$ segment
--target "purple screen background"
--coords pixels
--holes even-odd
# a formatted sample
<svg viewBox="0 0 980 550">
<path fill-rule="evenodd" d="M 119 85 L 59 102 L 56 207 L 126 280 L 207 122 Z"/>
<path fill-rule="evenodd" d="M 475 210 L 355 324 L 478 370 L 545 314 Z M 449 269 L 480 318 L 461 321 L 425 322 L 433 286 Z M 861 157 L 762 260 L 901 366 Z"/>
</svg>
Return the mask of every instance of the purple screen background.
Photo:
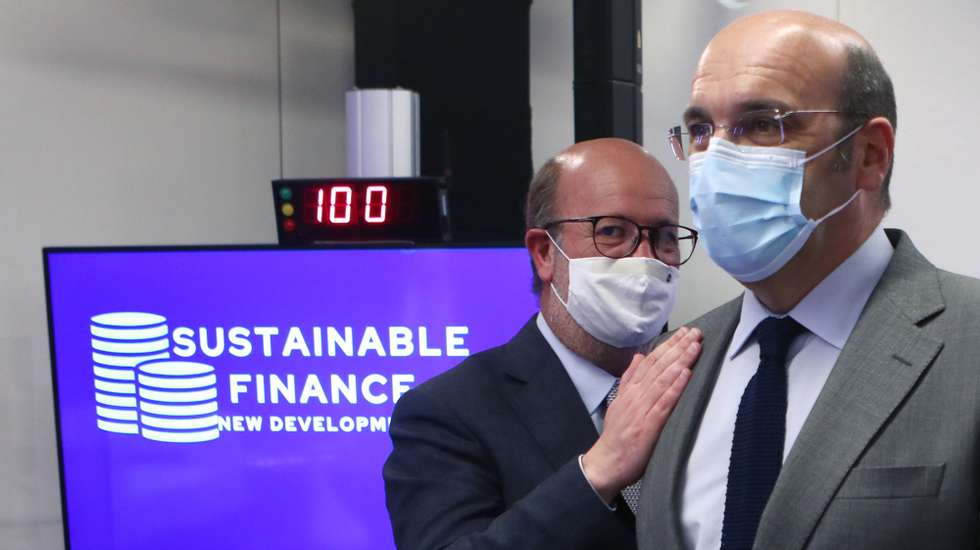
<svg viewBox="0 0 980 550">
<path fill-rule="evenodd" d="M 385 404 L 320 404 L 256 403 L 253 393 L 243 394 L 238 405 L 230 402 L 227 373 L 297 375 L 297 395 L 308 372 L 317 374 L 328 392 L 329 373 L 365 375 L 415 374 L 415 385 L 459 363 L 462 357 L 410 357 L 346 356 L 324 357 L 280 356 L 287 327 L 300 326 L 308 337 L 312 326 L 353 327 L 356 336 L 365 325 L 376 326 L 387 349 L 387 326 L 428 327 L 430 347 L 444 347 L 444 326 L 469 326 L 464 342 L 471 354 L 508 341 L 536 310 L 527 252 L 516 248 L 398 250 L 247 250 L 63 251 L 48 253 L 49 289 L 68 529 L 72 549 L 301 549 L 311 548 L 383 550 L 394 547 L 385 506 L 381 467 L 391 448 L 388 432 L 335 433 L 269 432 L 268 416 L 387 416 L 391 414 L 390 385 L 374 387 L 390 399 Z M 263 356 L 259 337 L 251 337 L 255 349 L 249 357 L 195 355 L 187 359 L 216 367 L 219 415 L 262 415 L 262 432 L 223 432 L 215 441 L 187 444 L 163 443 L 97 430 L 91 355 L 90 317 L 112 311 L 148 311 L 165 316 L 172 336 L 175 327 L 229 327 L 279 326 L 271 357 Z"/>
</svg>

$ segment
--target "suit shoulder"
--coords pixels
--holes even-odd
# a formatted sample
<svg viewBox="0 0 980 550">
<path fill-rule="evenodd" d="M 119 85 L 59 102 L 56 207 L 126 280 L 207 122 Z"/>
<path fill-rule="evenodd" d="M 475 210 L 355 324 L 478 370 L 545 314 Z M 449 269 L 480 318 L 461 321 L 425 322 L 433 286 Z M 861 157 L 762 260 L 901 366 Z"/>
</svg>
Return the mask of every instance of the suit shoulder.
<svg viewBox="0 0 980 550">
<path fill-rule="evenodd" d="M 719 325 L 725 325 L 730 324 L 733 319 L 737 319 L 741 311 L 742 297 L 741 295 L 711 310 L 699 317 L 685 324 L 684 326 L 695 327 L 699 328 L 703 330 L 713 328 Z"/>
<path fill-rule="evenodd" d="M 947 341 L 954 337 L 954 333 L 974 347 L 977 342 L 975 336 L 980 333 L 980 280 L 975 278 L 940 270 L 938 274 L 940 290 L 945 307 L 942 317 L 943 321 L 940 326 L 946 331 L 953 332 L 945 335 Z"/>
<path fill-rule="evenodd" d="M 956 303 L 962 300 L 966 300 L 972 305 L 980 301 L 980 279 L 954 273 L 943 270 L 938 270 L 940 284 L 944 297 L 948 303 Z"/>
<path fill-rule="evenodd" d="M 471 400 L 488 391 L 493 384 L 497 367 L 503 360 L 505 344 L 479 352 L 467 358 L 457 365 L 446 371 L 437 375 L 409 391 L 403 398 L 412 394 L 421 395 L 444 402 L 461 400 Z"/>
<path fill-rule="evenodd" d="M 739 318 L 741 310 L 742 297 L 740 296 L 715 308 L 693 320 L 674 328 L 671 332 L 661 335 L 650 345 L 649 350 L 667 340 L 682 326 L 687 327 L 698 328 L 706 335 L 725 334 Z"/>
</svg>

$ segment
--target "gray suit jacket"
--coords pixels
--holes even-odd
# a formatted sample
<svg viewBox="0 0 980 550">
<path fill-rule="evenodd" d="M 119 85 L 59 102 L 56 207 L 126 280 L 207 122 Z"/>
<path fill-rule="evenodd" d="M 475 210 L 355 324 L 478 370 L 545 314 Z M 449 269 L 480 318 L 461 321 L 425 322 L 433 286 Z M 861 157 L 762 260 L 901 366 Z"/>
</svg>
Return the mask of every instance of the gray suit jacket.
<svg viewBox="0 0 980 550">
<path fill-rule="evenodd" d="M 887 230 L 896 252 L 869 300 L 787 458 L 762 517 L 754 549 L 870 549 L 975 548 L 977 544 L 980 461 L 980 281 L 939 270 L 927 261 L 901 231 Z M 680 516 L 683 473 L 723 358 L 739 318 L 742 298 L 737 298 L 690 324 L 704 331 L 703 351 L 688 386 L 664 430 L 644 477 L 637 527 L 639 549 L 655 550 L 684 548 Z"/>
</svg>

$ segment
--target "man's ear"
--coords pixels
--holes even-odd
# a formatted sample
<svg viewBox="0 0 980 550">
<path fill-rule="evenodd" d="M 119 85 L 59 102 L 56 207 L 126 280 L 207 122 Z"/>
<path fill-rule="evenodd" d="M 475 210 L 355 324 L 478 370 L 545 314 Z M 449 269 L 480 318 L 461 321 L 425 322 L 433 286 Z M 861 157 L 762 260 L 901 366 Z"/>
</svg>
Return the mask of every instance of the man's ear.
<svg viewBox="0 0 980 550">
<path fill-rule="evenodd" d="M 527 229 L 525 236 L 525 244 L 539 277 L 546 287 L 553 281 L 554 273 L 554 249 L 551 240 L 544 229 L 537 228 Z"/>
<path fill-rule="evenodd" d="M 885 179 L 891 166 L 893 157 L 895 140 L 895 132 L 890 122 L 884 117 L 877 117 L 870 120 L 859 134 L 860 138 L 856 143 L 857 149 L 855 156 L 857 175 L 857 188 L 869 192 L 880 193 Z"/>
</svg>

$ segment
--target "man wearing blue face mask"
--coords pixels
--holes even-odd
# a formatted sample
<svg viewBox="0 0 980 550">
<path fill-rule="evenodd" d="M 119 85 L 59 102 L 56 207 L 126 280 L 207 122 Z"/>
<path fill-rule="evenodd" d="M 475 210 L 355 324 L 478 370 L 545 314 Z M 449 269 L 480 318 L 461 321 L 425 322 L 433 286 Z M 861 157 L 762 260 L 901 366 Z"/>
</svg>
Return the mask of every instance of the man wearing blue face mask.
<svg viewBox="0 0 980 550">
<path fill-rule="evenodd" d="M 700 331 L 683 329 L 648 355 L 644 353 L 663 328 L 675 300 L 680 267 L 694 251 L 696 232 L 677 224 L 677 192 L 662 166 L 637 144 L 617 139 L 603 139 L 576 144 L 546 163 L 532 181 L 528 192 L 526 244 L 532 260 L 541 309 L 508 344 L 472 356 L 454 369 L 410 391 L 397 402 L 390 429 L 394 449 L 384 468 L 388 508 L 398 548 L 618 549 L 635 547 L 635 507 L 639 480 L 665 421 L 691 374 L 688 368 L 699 354 Z"/>
<path fill-rule="evenodd" d="M 893 163 L 896 111 L 892 84 L 870 45 L 850 27 L 804 12 L 776 11 L 743 18 L 723 29 L 709 44 L 699 61 L 683 125 L 670 130 L 669 142 L 677 158 L 689 161 L 691 206 L 704 248 L 716 263 L 745 286 L 744 295 L 691 323 L 704 331 L 703 351 L 689 386 L 665 428 L 644 476 L 637 530 L 640 549 L 687 548 L 692 550 L 972 548 L 976 547 L 980 496 L 980 406 L 980 282 L 937 269 L 916 250 L 906 233 L 881 227 L 890 203 L 888 187 Z"/>
</svg>

